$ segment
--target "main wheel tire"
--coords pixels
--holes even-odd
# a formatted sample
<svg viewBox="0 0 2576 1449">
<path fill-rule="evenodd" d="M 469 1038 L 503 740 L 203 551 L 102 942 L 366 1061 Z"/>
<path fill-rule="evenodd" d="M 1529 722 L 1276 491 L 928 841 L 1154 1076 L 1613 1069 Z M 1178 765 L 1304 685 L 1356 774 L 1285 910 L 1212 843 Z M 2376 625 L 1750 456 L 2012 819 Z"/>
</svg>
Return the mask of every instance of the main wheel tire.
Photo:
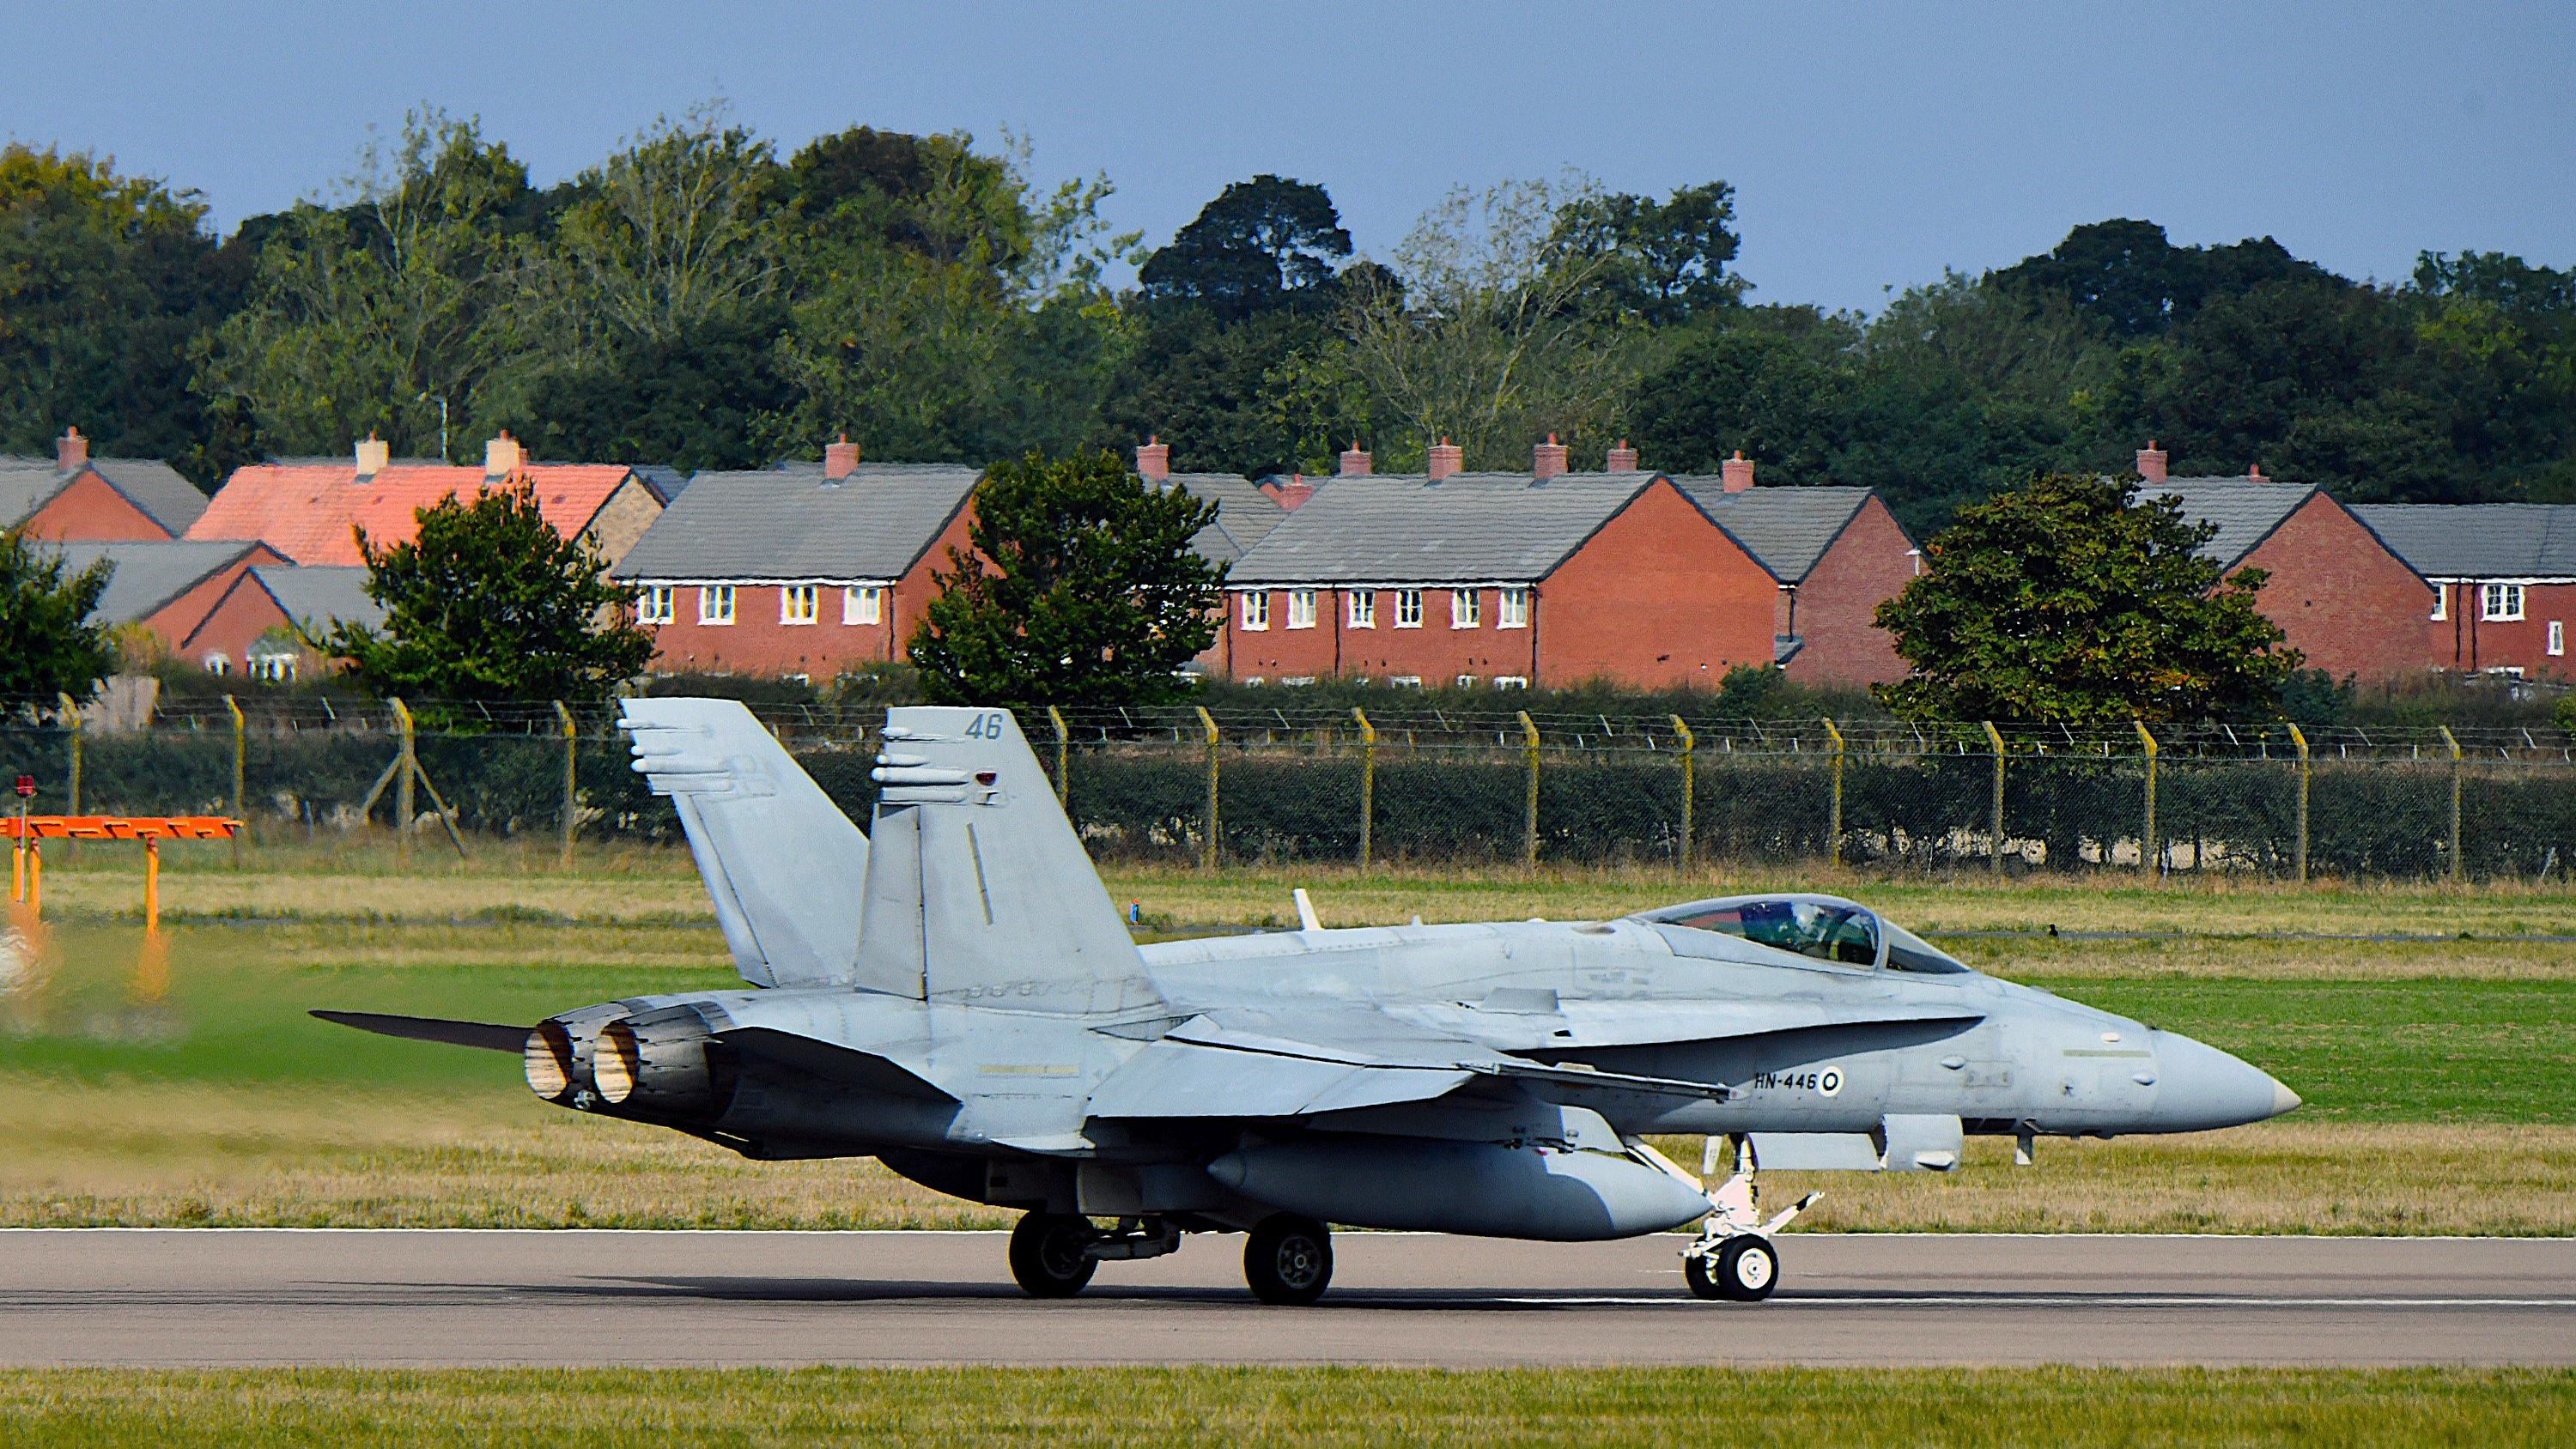
<svg viewBox="0 0 2576 1449">
<path fill-rule="evenodd" d="M 1710 1274 L 1718 1296 L 1731 1301 L 1754 1302 L 1769 1298 L 1776 1287 L 1779 1275 L 1779 1262 L 1776 1248 L 1768 1238 L 1745 1233 L 1726 1240 L 1713 1256 L 1714 1267 Z"/>
<path fill-rule="evenodd" d="M 1069 1214 L 1030 1212 L 1023 1217 L 1011 1235 L 1007 1257 L 1014 1280 L 1031 1296 L 1042 1298 L 1069 1297 L 1079 1293 L 1096 1273 L 1097 1261 L 1084 1254 L 1084 1245 L 1100 1235 L 1085 1217 Z"/>
<path fill-rule="evenodd" d="M 1263 1220 L 1251 1230 L 1245 1253 L 1245 1272 L 1250 1289 L 1261 1302 L 1274 1305 L 1305 1305 L 1315 1303 L 1329 1287 L 1333 1264 L 1329 1230 L 1321 1223 L 1288 1214 L 1278 1214 Z"/>
<path fill-rule="evenodd" d="M 1713 1256 L 1708 1254 L 1695 1254 L 1684 1258 L 1684 1276 L 1689 1290 L 1695 1297 L 1705 1300 L 1721 1300 L 1727 1297 L 1713 1273 Z"/>
</svg>

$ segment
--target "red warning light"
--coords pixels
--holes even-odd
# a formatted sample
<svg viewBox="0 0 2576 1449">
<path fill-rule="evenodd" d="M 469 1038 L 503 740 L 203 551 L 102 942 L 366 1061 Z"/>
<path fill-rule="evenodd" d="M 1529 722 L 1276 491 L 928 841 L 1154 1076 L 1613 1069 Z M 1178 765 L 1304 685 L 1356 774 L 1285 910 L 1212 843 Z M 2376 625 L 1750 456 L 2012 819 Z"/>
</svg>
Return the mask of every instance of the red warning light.
<svg viewBox="0 0 2576 1449">
<path fill-rule="evenodd" d="M 35 778 L 28 774 L 20 774 L 15 781 L 15 792 L 21 798 L 33 798 L 37 792 Z"/>
</svg>

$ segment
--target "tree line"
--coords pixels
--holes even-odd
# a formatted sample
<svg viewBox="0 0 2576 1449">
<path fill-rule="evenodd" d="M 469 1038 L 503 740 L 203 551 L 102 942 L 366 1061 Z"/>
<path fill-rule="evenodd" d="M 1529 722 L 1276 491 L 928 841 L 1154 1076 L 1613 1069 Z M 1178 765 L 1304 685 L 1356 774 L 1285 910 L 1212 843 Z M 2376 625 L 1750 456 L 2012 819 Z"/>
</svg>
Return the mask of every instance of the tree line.
<svg viewBox="0 0 2576 1449">
<path fill-rule="evenodd" d="M 1584 467 L 1624 436 L 1657 468 L 1704 472 L 1740 449 L 1770 482 L 1877 487 L 1918 534 L 1994 492 L 2049 472 L 2125 471 L 2136 446 L 2160 440 L 2179 474 L 2246 471 L 2325 483 L 2354 501 L 2576 500 L 2576 274 L 2492 252 L 2424 252 L 2411 277 L 2388 284 L 2343 278 L 2266 239 L 2177 247 L 2150 221 L 2079 225 L 2050 253 L 1905 289 L 1872 315 L 1767 299 L 1734 267 L 1741 240 L 1732 189 L 1722 180 L 1641 197 L 1574 175 L 1450 192 L 1382 259 L 1360 259 L 1324 186 L 1265 174 L 1229 186 L 1160 248 L 1108 227 L 1106 176 L 1039 187 L 1024 146 L 853 127 L 790 152 L 705 108 L 649 127 L 595 167 L 547 188 L 475 121 L 417 112 L 328 195 L 214 235 L 196 194 L 89 155 L 9 146 L 0 159 L 0 451 L 41 452 L 69 425 L 107 451 L 168 458 L 203 484 L 262 456 L 338 455 L 372 432 L 404 456 L 466 456 L 503 428 L 539 455 L 708 468 L 758 466 L 846 433 L 873 458 L 984 461 L 1169 440 L 1176 469 L 1321 473 L 1355 441 L 1386 471 L 1414 468 L 1442 437 L 1463 447 L 1469 467 L 1527 468 L 1532 441 L 1553 431 Z"/>
</svg>

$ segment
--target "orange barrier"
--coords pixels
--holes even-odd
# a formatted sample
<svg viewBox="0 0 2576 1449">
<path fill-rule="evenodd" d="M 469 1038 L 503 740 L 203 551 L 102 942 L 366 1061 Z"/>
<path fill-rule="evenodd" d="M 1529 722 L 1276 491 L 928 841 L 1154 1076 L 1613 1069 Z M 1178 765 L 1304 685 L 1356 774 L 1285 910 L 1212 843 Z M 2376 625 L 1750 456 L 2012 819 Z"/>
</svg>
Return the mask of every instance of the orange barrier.
<svg viewBox="0 0 2576 1449">
<path fill-rule="evenodd" d="M 24 905 L 29 919 L 41 920 L 42 840 L 139 840 L 145 849 L 145 910 L 148 938 L 157 938 L 158 912 L 159 842 L 164 839 L 197 840 L 230 840 L 243 825 L 240 820 L 220 817 L 0 816 L 0 836 L 14 841 L 12 902 Z"/>
</svg>

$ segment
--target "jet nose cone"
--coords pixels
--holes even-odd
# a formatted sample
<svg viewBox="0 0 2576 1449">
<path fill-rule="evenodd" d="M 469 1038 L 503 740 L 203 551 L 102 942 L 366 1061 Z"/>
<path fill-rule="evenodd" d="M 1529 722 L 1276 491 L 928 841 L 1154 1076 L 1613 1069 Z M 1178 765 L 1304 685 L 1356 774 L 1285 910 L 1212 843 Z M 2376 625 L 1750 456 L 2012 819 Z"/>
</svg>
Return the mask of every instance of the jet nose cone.
<svg viewBox="0 0 2576 1449">
<path fill-rule="evenodd" d="M 2153 1038 L 2159 1072 L 2158 1088 L 2147 1131 L 2169 1132 L 2208 1130 L 2263 1121 L 2301 1106 L 2298 1095 L 2265 1072 L 2225 1052 L 2179 1034 L 2155 1032 Z"/>
</svg>

